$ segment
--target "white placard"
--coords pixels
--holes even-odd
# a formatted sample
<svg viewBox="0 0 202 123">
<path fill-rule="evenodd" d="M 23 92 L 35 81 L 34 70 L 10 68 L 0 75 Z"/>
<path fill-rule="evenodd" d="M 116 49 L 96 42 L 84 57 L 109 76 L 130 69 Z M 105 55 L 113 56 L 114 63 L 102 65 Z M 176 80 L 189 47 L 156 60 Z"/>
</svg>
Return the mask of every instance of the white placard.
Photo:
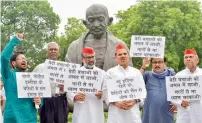
<svg viewBox="0 0 202 123">
<path fill-rule="evenodd" d="M 138 76 L 134 76 L 136 77 L 126 77 L 116 78 L 108 79 L 106 83 L 107 83 L 107 87 L 108 95 L 109 102 L 124 101 L 124 100 L 139 99 L 146 98 L 146 91 L 144 82 L 142 78 Z"/>
<path fill-rule="evenodd" d="M 101 90 L 101 85 L 103 80 L 102 79 L 102 71 L 100 70 L 96 70 L 80 68 L 81 69 L 69 69 L 68 74 L 65 78 L 67 81 L 65 83 L 65 87 L 64 87 L 67 92 L 76 92 L 91 93 L 95 93 L 99 90 Z"/>
<path fill-rule="evenodd" d="M 202 77 L 201 75 L 199 76 L 172 76 L 166 77 L 166 82 L 167 96 L 167 100 L 170 101 L 188 100 L 201 100 L 202 89 L 201 87 L 202 81 Z"/>
<path fill-rule="evenodd" d="M 35 96 L 44 97 L 51 97 L 51 90 L 50 83 L 48 81 L 48 74 L 44 73 L 39 73 L 31 72 L 33 73 L 25 72 L 17 72 L 16 74 L 17 82 L 18 98 L 34 98 Z"/>
<path fill-rule="evenodd" d="M 67 71 L 71 68 L 73 69 L 80 68 L 80 65 L 78 64 L 71 63 L 59 61 L 51 60 L 47 59 L 45 62 L 45 70 L 43 70 L 49 74 L 49 82 L 53 83 L 60 84 L 64 85 L 65 81 L 65 75 L 66 77 L 68 72 Z"/>
<path fill-rule="evenodd" d="M 143 57 L 158 58 L 162 58 L 164 57 L 165 41 L 165 37 L 155 36 L 145 36 L 137 35 L 133 35 L 131 38 L 131 39 L 130 56 L 133 57 Z"/>
</svg>

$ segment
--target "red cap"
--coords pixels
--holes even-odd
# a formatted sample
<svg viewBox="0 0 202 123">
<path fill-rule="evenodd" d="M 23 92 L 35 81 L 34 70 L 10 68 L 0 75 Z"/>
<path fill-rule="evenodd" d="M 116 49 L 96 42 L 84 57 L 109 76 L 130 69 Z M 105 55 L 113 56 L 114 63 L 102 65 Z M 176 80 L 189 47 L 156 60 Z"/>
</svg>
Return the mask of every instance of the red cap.
<svg viewBox="0 0 202 123">
<path fill-rule="evenodd" d="M 188 54 L 192 54 L 197 55 L 197 53 L 195 49 L 187 49 L 184 51 L 184 55 Z"/>
<path fill-rule="evenodd" d="M 82 53 L 87 54 L 89 55 L 94 54 L 94 49 L 90 47 L 86 47 L 82 49 Z"/>
<path fill-rule="evenodd" d="M 124 45 L 120 44 L 119 43 L 116 47 L 116 52 L 121 49 L 126 49 Z"/>
</svg>

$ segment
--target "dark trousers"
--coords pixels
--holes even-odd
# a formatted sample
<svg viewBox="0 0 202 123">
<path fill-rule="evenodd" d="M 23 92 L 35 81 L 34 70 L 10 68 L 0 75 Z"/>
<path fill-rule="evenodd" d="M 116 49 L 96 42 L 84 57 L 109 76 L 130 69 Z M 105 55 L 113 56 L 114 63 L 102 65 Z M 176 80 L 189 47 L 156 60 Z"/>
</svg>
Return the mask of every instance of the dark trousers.
<svg viewBox="0 0 202 123">
<path fill-rule="evenodd" d="M 68 111 L 69 113 L 68 102 L 66 96 L 67 95 L 63 95 L 63 96 L 54 97 L 50 98 L 44 98 L 43 101 L 43 105 L 40 109 L 40 123 L 67 123 Z"/>
</svg>

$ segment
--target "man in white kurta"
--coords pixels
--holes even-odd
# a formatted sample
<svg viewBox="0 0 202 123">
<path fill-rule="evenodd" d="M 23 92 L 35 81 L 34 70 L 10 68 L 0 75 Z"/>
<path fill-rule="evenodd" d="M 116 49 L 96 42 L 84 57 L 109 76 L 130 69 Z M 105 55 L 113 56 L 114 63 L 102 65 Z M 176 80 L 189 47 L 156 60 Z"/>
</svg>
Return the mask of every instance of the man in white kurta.
<svg viewBox="0 0 202 123">
<path fill-rule="evenodd" d="M 178 110 L 177 115 L 177 119 L 176 123 L 202 123 L 202 102 L 200 101 L 195 101 L 183 100 L 181 101 L 175 102 L 177 105 Z M 194 49 L 186 49 L 184 53 L 184 63 L 186 67 L 185 69 L 177 73 L 176 76 L 181 76 L 198 75 L 202 75 L 202 69 L 200 69 L 197 65 L 199 61 L 199 59 L 197 53 Z"/>
<path fill-rule="evenodd" d="M 78 93 L 68 93 L 68 98 L 74 103 L 74 107 L 73 114 L 72 123 L 104 123 L 104 111 L 103 106 L 102 91 L 100 90 L 95 94 L 88 94 L 80 92 Z M 83 65 L 81 68 L 82 69 L 86 69 L 101 70 L 102 72 L 102 76 L 99 82 L 101 83 L 98 85 L 102 85 L 105 77 L 105 72 L 102 70 L 96 67 L 95 66 L 95 53 L 93 48 L 87 47 L 82 49 L 82 55 L 81 53 Z"/>
<path fill-rule="evenodd" d="M 107 122 L 110 123 L 141 123 L 141 120 L 139 108 L 139 104 L 137 100 L 122 101 L 110 103 L 109 104 L 107 90 L 106 81 L 105 81 L 103 89 L 105 102 L 106 102 L 109 107 L 108 114 L 108 118 Z M 123 45 L 119 45 L 116 47 L 116 51 L 115 58 L 118 64 L 118 65 L 112 68 L 107 71 L 107 79 L 119 77 L 123 76 L 124 77 L 128 76 L 141 77 L 141 78 L 139 82 L 144 84 L 144 81 L 141 73 L 139 70 L 128 65 L 129 61 L 129 57 L 128 53 L 126 49 Z M 147 91 L 145 90 L 144 90 L 145 92 Z"/>
</svg>

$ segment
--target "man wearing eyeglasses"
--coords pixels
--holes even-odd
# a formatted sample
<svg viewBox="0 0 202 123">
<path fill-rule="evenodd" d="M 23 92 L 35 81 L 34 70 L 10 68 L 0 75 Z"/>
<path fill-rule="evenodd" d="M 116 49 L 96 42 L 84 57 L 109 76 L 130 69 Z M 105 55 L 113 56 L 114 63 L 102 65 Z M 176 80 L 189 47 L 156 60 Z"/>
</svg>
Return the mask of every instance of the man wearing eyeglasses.
<svg viewBox="0 0 202 123">
<path fill-rule="evenodd" d="M 202 123 L 202 102 L 200 100 L 192 101 L 186 100 L 182 100 L 174 103 L 178 104 L 177 105 L 178 111 L 177 115 L 177 119 L 176 123 Z M 199 59 L 196 50 L 192 49 L 186 49 L 184 53 L 184 63 L 186 67 L 185 69 L 177 73 L 176 76 L 183 76 L 198 75 L 202 75 L 202 69 L 201 69 L 196 65 L 199 63 Z"/>
<path fill-rule="evenodd" d="M 104 123 L 104 112 L 102 95 L 102 91 L 100 90 L 99 90 L 95 93 L 97 94 L 89 94 L 81 92 L 77 93 L 68 93 L 68 98 L 74 103 L 74 107 L 72 123 Z M 81 54 L 83 66 L 82 65 L 81 69 L 89 69 L 98 70 L 102 71 L 102 76 L 100 80 L 98 82 L 101 86 L 103 82 L 105 77 L 105 72 L 99 68 L 95 66 L 95 52 L 93 48 L 89 47 L 86 47 L 82 49 L 82 53 Z"/>
<path fill-rule="evenodd" d="M 4 123 L 35 123 L 37 122 L 37 118 L 35 106 L 40 104 L 40 98 L 35 96 L 34 100 L 29 98 L 18 98 L 17 89 L 16 71 L 17 72 L 24 72 L 27 68 L 27 61 L 25 55 L 22 53 L 16 53 L 12 55 L 13 50 L 16 45 L 20 44 L 23 38 L 23 34 L 16 34 L 5 47 L 1 55 L 1 71 L 2 79 L 3 81 L 6 94 L 6 103 L 4 113 Z M 13 68 L 13 71 L 10 67 L 10 63 Z"/>
<path fill-rule="evenodd" d="M 152 67 L 152 71 L 147 71 L 143 73 L 143 75 L 146 87 L 147 92 L 147 96 L 144 102 L 143 113 L 142 118 L 142 122 L 145 123 L 174 123 L 173 113 L 177 107 L 174 105 L 169 101 L 167 101 L 166 86 L 165 77 L 167 76 L 171 76 L 175 75 L 175 72 L 174 71 L 167 68 L 166 65 L 167 60 L 164 56 L 164 58 L 153 58 L 151 59 Z M 146 67 L 146 63 L 144 59 L 143 61 L 143 64 L 141 68 L 141 71 L 144 71 Z"/>
</svg>

